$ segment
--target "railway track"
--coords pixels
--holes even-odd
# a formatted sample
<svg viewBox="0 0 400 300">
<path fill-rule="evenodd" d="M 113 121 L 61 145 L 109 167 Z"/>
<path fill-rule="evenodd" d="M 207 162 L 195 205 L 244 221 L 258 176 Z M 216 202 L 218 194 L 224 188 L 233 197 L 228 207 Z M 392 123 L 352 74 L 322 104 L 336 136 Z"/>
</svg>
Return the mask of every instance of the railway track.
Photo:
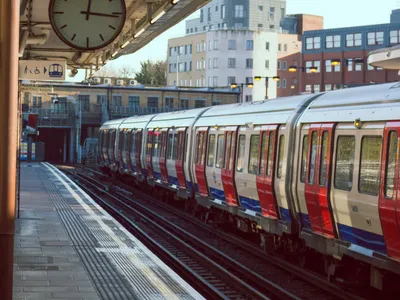
<svg viewBox="0 0 400 300">
<path fill-rule="evenodd" d="M 165 204 L 143 192 L 125 184 L 120 182 L 116 186 L 114 182 L 110 182 L 112 186 L 117 187 L 114 195 L 116 195 L 125 202 L 135 206 L 142 206 L 142 209 L 146 209 L 158 215 L 163 215 L 169 220 L 177 226 L 184 227 L 194 235 L 200 238 L 200 244 L 205 243 L 202 241 L 207 241 L 208 245 L 213 245 L 220 252 L 225 253 L 225 258 L 221 261 L 229 261 L 230 264 L 239 263 L 252 273 L 236 273 L 238 278 L 242 279 L 257 290 L 265 290 L 265 287 L 273 285 L 273 290 L 277 287 L 284 287 L 283 290 L 296 297 L 304 299 L 316 298 L 319 299 L 365 299 L 345 291 L 334 284 L 327 282 L 325 278 L 302 268 L 296 266 L 278 257 L 266 255 L 264 251 L 255 245 L 251 244 L 247 241 L 230 234 L 217 229 L 195 218 L 191 215 L 181 210 Z M 273 295 L 276 298 L 285 298 L 287 295 L 280 295 L 282 288 L 278 288 Z M 86 180 L 91 181 L 95 184 L 101 184 L 89 176 L 84 176 Z M 214 261 L 219 261 L 202 249 L 200 250 Z M 102 189 L 108 189 L 109 184 L 102 185 Z M 102 174 L 94 170 L 89 170 L 96 173 L 104 178 Z M 135 193 L 134 202 L 130 196 Z M 271 296 L 271 289 L 265 292 Z M 226 268 L 232 268 L 232 264 Z"/>
<path fill-rule="evenodd" d="M 300 298 L 271 281 L 267 280 L 217 249 L 204 242 L 190 232 L 175 224 L 167 218 L 130 199 L 120 191 L 119 193 L 111 193 L 108 187 L 88 176 L 69 171 L 66 172 L 105 209 L 145 244 L 180 275 L 208 299 L 300 299 Z"/>
</svg>

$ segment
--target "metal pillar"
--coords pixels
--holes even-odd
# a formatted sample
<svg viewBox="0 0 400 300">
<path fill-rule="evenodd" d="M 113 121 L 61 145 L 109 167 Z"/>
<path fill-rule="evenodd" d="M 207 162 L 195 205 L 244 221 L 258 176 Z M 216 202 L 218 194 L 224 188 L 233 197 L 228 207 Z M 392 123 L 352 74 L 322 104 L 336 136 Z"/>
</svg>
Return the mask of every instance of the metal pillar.
<svg viewBox="0 0 400 300">
<path fill-rule="evenodd" d="M 0 287 L 1 299 L 8 300 L 12 300 L 13 280 L 14 231 L 16 187 L 16 165 L 17 143 L 17 126 L 18 68 L 19 38 L 19 23 L 20 1 L 12 0 L 0 0 L 0 108 L 0 141 L 2 141 L 2 147 L 0 147 L 0 253 L 0 270 L 1 274 Z"/>
</svg>

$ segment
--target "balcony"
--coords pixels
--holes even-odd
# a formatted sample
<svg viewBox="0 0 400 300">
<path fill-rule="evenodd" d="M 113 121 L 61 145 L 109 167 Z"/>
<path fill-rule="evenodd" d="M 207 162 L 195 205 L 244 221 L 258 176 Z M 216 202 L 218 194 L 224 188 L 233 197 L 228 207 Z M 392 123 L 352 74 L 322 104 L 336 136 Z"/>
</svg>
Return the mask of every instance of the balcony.
<svg viewBox="0 0 400 300">
<path fill-rule="evenodd" d="M 55 105 L 51 108 L 31 108 L 29 113 L 38 114 L 38 122 L 37 127 L 71 127 L 75 125 L 74 110 L 72 110 L 70 105 L 63 105 L 57 106 Z"/>
<path fill-rule="evenodd" d="M 163 107 L 159 108 L 149 107 L 138 107 L 118 106 L 114 106 L 110 108 L 111 114 L 111 118 L 114 119 L 128 117 L 138 115 L 145 115 L 161 113 L 179 111 L 184 110 L 183 108 L 179 108 Z"/>
<path fill-rule="evenodd" d="M 82 124 L 95 124 L 100 125 L 102 120 L 102 106 L 97 104 L 90 104 L 89 106 L 85 105 L 82 105 L 81 117 L 82 119 Z M 78 119 L 79 117 L 79 110 L 78 113 Z"/>
</svg>

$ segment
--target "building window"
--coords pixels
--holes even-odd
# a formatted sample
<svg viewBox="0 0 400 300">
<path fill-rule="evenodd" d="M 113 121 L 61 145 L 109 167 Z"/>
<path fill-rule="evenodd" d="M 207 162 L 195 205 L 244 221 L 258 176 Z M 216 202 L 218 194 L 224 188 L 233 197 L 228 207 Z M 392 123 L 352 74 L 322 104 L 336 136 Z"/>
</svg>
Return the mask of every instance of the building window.
<svg viewBox="0 0 400 300">
<path fill-rule="evenodd" d="M 244 6 L 242 5 L 235 5 L 234 7 L 235 11 L 235 15 L 234 13 L 235 18 L 244 18 Z"/>
<path fill-rule="evenodd" d="M 214 50 L 218 50 L 219 49 L 218 46 L 218 40 L 214 40 Z"/>
<path fill-rule="evenodd" d="M 283 79 L 282 82 L 282 88 L 286 88 L 287 84 L 286 79 Z"/>
<path fill-rule="evenodd" d="M 221 105 L 221 101 L 219 100 L 212 100 L 212 106 L 214 106 Z"/>
<path fill-rule="evenodd" d="M 32 107 L 35 108 L 41 108 L 42 106 L 42 97 L 40 96 L 33 96 L 32 101 Z"/>
<path fill-rule="evenodd" d="M 106 95 L 97 95 L 97 104 L 100 105 L 101 105 L 106 102 Z"/>
<path fill-rule="evenodd" d="M 311 72 L 310 68 L 312 67 L 316 67 L 317 69 L 318 70 L 314 73 L 319 73 L 320 71 L 320 61 L 306 61 L 306 73 L 311 73 Z"/>
<path fill-rule="evenodd" d="M 326 48 L 339 48 L 341 43 L 341 36 L 339 35 L 331 35 L 326 37 Z"/>
<path fill-rule="evenodd" d="M 221 5 L 221 17 L 222 19 L 225 18 L 225 5 Z"/>
<path fill-rule="evenodd" d="M 347 63 L 348 71 L 353 71 L 354 67 L 354 63 L 352 59 L 348 60 Z"/>
<path fill-rule="evenodd" d="M 361 33 L 357 33 L 355 34 L 346 34 L 346 47 L 357 47 L 362 45 L 362 35 Z"/>
<path fill-rule="evenodd" d="M 246 68 L 251 69 L 253 68 L 253 59 L 246 59 Z"/>
<path fill-rule="evenodd" d="M 80 109 L 83 111 L 89 112 L 90 110 L 90 96 L 88 95 L 80 95 L 79 94 L 78 99 L 80 103 Z M 121 104 L 120 102 L 119 107 Z M 123 97 L 119 96 L 120 97 L 122 98 Z"/>
<path fill-rule="evenodd" d="M 208 46 L 208 50 L 211 51 L 212 49 L 212 41 L 209 41 Z"/>
<path fill-rule="evenodd" d="M 252 95 L 246 95 L 245 98 L 245 102 L 252 102 Z"/>
<path fill-rule="evenodd" d="M 375 70 L 375 67 L 369 64 L 367 64 L 367 68 L 370 72 L 371 71 Z"/>
<path fill-rule="evenodd" d="M 281 62 L 279 59 L 277 62 L 277 69 L 280 70 L 281 70 Z"/>
<path fill-rule="evenodd" d="M 266 50 L 268 50 L 269 52 L 270 48 L 270 43 L 268 42 L 266 42 Z"/>
<path fill-rule="evenodd" d="M 325 84 L 325 91 L 331 91 L 332 89 L 332 84 Z"/>
<path fill-rule="evenodd" d="M 393 30 L 391 31 L 390 32 L 390 42 L 391 44 L 395 44 L 400 42 L 400 30 Z"/>
<path fill-rule="evenodd" d="M 287 69 L 287 61 L 284 61 L 283 64 L 283 70 L 286 71 Z"/>
<path fill-rule="evenodd" d="M 310 85 L 306 85 L 305 88 L 305 92 L 307 93 L 311 93 L 312 91 L 312 86 Z"/>
<path fill-rule="evenodd" d="M 353 64 L 355 65 L 355 71 L 362 71 L 363 67 L 363 63 L 357 63 Z M 356 60 L 360 60 L 360 58 L 356 58 Z"/>
<path fill-rule="evenodd" d="M 265 60 L 265 68 L 268 69 L 269 69 L 269 60 Z"/>
<path fill-rule="evenodd" d="M 195 100 L 195 108 L 201 108 L 206 106 L 206 101 L 201 99 L 202 100 Z"/>
<path fill-rule="evenodd" d="M 165 97 L 165 106 L 163 107 L 170 109 L 174 108 L 174 98 L 172 97 Z"/>
<path fill-rule="evenodd" d="M 209 7 L 208 10 L 208 21 L 211 21 L 211 7 Z"/>
<path fill-rule="evenodd" d="M 368 45 L 382 45 L 384 41 L 384 32 L 369 32 L 368 35 Z"/>
<path fill-rule="evenodd" d="M 253 82 L 253 77 L 246 77 L 246 84 L 252 84 Z"/>
<path fill-rule="evenodd" d="M 310 38 L 306 38 L 306 48 L 307 50 L 314 49 L 320 49 L 321 47 L 321 38 L 319 37 L 312 37 Z"/>
<path fill-rule="evenodd" d="M 277 81 L 277 88 L 281 88 L 281 81 Z"/>
<path fill-rule="evenodd" d="M 318 84 L 313 86 L 314 88 L 314 93 L 319 93 L 320 91 L 320 85 L 319 86 Z"/>
<path fill-rule="evenodd" d="M 335 66 L 332 66 L 332 61 L 330 60 L 326 60 L 325 63 L 326 68 L 326 72 L 332 72 L 332 70 L 335 72 L 340 72 L 340 64 Z"/>
<path fill-rule="evenodd" d="M 189 105 L 189 100 L 187 99 L 181 99 L 180 102 L 180 107 L 183 109 L 187 110 L 189 108 L 188 103 Z"/>
<path fill-rule="evenodd" d="M 204 21 L 204 12 L 202 8 L 200 11 L 200 23 L 203 23 Z"/>
<path fill-rule="evenodd" d="M 263 11 L 263 7 L 264 6 L 260 5 L 258 6 L 258 10 Z"/>
<path fill-rule="evenodd" d="M 270 7 L 270 9 L 269 16 L 270 20 L 274 20 L 275 18 L 275 7 Z"/>
<path fill-rule="evenodd" d="M 261 29 L 263 28 L 263 24 L 258 24 L 258 28 Z"/>
<path fill-rule="evenodd" d="M 213 79 L 213 87 L 217 87 L 218 85 L 218 77 L 214 76 Z"/>
<path fill-rule="evenodd" d="M 218 62 L 218 58 L 213 58 L 213 66 L 214 70 L 216 67 L 217 69 L 219 65 Z"/>
<path fill-rule="evenodd" d="M 287 52 L 288 48 L 287 44 L 284 44 L 284 52 Z"/>
<path fill-rule="evenodd" d="M 236 40 L 228 40 L 228 50 L 236 50 Z"/>
<path fill-rule="evenodd" d="M 223 29 L 227 29 L 227 23 L 222 23 L 222 27 Z"/>
<path fill-rule="evenodd" d="M 140 97 L 138 96 L 128 96 L 128 105 L 130 109 L 135 109 L 140 107 Z"/>
<path fill-rule="evenodd" d="M 228 68 L 236 68 L 236 58 L 228 58 Z"/>
<path fill-rule="evenodd" d="M 157 109 L 158 107 L 158 102 L 159 98 L 157 97 L 153 97 L 149 96 L 147 100 L 147 104 L 148 108 L 153 109 Z"/>
<path fill-rule="evenodd" d="M 253 50 L 254 48 L 254 44 L 253 40 L 246 40 L 246 50 Z"/>
<path fill-rule="evenodd" d="M 122 96 L 118 95 L 113 95 L 112 98 L 112 106 L 121 106 L 122 104 Z"/>
<path fill-rule="evenodd" d="M 279 42 L 278 47 L 278 52 L 281 52 L 281 44 Z"/>
<path fill-rule="evenodd" d="M 231 84 L 236 82 L 236 78 L 234 77 L 228 77 L 228 86 L 232 85 Z"/>
</svg>

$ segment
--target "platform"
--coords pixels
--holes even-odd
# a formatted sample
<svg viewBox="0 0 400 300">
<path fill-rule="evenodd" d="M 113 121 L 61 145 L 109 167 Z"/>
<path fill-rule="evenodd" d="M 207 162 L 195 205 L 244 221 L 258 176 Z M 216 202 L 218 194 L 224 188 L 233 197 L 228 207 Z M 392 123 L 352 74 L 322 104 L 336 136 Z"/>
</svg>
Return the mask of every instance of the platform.
<svg viewBox="0 0 400 300">
<path fill-rule="evenodd" d="M 14 299 L 84 299 L 88 300 L 107 299 L 203 299 L 203 297 L 158 258 L 138 240 L 125 229 L 64 174 L 48 163 L 24 163 L 21 167 L 21 216 L 16 222 L 14 269 Z"/>
</svg>

